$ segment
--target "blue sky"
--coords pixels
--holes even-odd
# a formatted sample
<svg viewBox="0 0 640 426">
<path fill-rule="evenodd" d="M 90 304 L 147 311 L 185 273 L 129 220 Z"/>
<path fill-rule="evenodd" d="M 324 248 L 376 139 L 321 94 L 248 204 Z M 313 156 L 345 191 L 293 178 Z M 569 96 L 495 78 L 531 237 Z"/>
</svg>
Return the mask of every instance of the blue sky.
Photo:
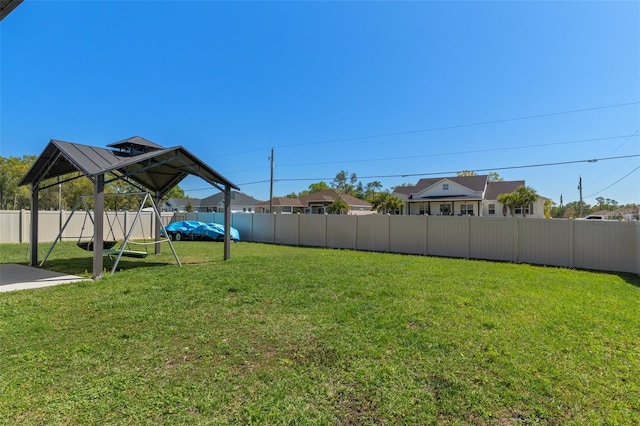
<svg viewBox="0 0 640 426">
<path fill-rule="evenodd" d="M 640 157 L 572 163 L 580 160 L 640 155 L 640 2 L 299 2 L 25 1 L 0 23 L 0 156 L 39 155 L 51 138 L 101 147 L 136 134 L 164 146 L 182 145 L 253 196 L 264 201 L 269 197 L 269 151 L 275 148 L 275 196 L 301 191 L 317 180 L 330 181 L 340 169 L 356 174 L 365 183 L 378 179 L 385 188 L 461 170 L 497 170 L 505 180 L 521 180 L 557 203 L 578 200 L 578 178 L 582 176 L 584 201 L 594 204 L 598 195 L 625 203 L 640 203 Z M 217 191 L 198 179 L 189 178 L 180 185 L 190 196 L 203 198 Z M 551 163 L 570 163 L 543 167 L 512 168 Z"/>
</svg>

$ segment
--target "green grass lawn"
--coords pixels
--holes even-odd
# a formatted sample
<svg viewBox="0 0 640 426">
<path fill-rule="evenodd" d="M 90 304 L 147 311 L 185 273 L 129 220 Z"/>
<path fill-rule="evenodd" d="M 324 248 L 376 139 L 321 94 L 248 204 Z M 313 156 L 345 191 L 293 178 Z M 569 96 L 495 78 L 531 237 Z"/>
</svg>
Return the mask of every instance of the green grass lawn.
<svg viewBox="0 0 640 426">
<path fill-rule="evenodd" d="M 179 268 L 166 244 L 161 255 L 120 261 L 121 271 L 98 280 L 27 291 L 0 293 L 0 423 L 13 424 L 471 424 L 640 424 L 640 278 L 635 276 L 478 261 L 241 243 L 232 245 L 232 260 L 223 262 L 223 244 L 207 242 L 174 243 L 184 266 Z M 66 242 L 57 246 L 44 268 L 91 276 L 91 255 Z M 27 263 L 27 246 L 0 244 L 1 263 Z"/>
</svg>

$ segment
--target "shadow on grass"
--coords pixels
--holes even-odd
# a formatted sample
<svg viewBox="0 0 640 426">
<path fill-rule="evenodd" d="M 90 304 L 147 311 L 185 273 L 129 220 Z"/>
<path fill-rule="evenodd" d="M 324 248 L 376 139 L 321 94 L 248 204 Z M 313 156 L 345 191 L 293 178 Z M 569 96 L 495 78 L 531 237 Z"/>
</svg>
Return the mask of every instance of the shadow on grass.
<svg viewBox="0 0 640 426">
<path fill-rule="evenodd" d="M 41 268 L 44 269 L 74 275 L 89 277 L 91 276 L 93 267 L 92 258 L 82 257 L 78 258 L 72 258 L 48 260 Z M 122 257 L 118 265 L 116 271 L 138 268 L 142 268 L 162 266 L 172 265 L 179 266 L 174 262 L 137 261 Z M 116 260 L 105 258 L 103 265 L 105 271 L 110 272 Z"/>
<path fill-rule="evenodd" d="M 640 275 L 638 275 L 630 273 L 611 273 L 618 276 L 622 279 L 626 281 L 628 283 L 632 285 L 640 288 Z"/>
</svg>

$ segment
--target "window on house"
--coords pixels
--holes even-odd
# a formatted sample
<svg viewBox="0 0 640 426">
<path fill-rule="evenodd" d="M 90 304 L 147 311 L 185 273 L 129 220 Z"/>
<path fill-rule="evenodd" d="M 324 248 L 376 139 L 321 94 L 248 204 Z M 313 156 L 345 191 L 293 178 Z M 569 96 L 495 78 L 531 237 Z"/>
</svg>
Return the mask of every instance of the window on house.
<svg viewBox="0 0 640 426">
<path fill-rule="evenodd" d="M 281 213 L 291 213 L 292 211 L 292 207 L 290 206 L 283 206 L 281 211 L 283 212 Z"/>
<path fill-rule="evenodd" d="M 462 215 L 473 215 L 473 205 L 471 204 L 467 205 L 463 204 L 464 205 L 461 205 L 460 211 Z"/>
<path fill-rule="evenodd" d="M 488 214 L 491 215 L 495 215 L 495 204 L 489 204 L 488 207 Z"/>
<path fill-rule="evenodd" d="M 442 187 L 443 190 L 447 190 L 449 189 L 449 185 L 447 184 L 443 184 Z"/>
<path fill-rule="evenodd" d="M 533 204 L 529 204 L 529 205 L 525 207 L 525 214 L 529 215 L 533 214 Z M 522 213 L 522 207 L 520 206 L 516 207 L 515 206 L 514 213 L 517 215 L 521 215 Z"/>
</svg>

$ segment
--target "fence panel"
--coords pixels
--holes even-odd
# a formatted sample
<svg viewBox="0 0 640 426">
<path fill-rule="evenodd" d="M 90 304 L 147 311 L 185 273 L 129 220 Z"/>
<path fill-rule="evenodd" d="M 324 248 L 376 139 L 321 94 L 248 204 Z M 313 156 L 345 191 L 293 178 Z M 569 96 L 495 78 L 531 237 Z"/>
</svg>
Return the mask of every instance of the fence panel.
<svg viewBox="0 0 640 426">
<path fill-rule="evenodd" d="M 252 241 L 252 234 L 253 214 L 232 214 L 232 226 L 239 232 L 241 241 Z"/>
<path fill-rule="evenodd" d="M 390 223 L 389 248 L 390 252 L 397 253 L 427 255 L 427 216 L 421 215 L 402 216 L 398 215 L 392 215 L 389 217 Z"/>
<path fill-rule="evenodd" d="M 357 216 L 347 215 L 327 215 L 327 247 L 333 248 L 352 249 L 356 249 L 357 246 L 356 241 Z"/>
<path fill-rule="evenodd" d="M 574 266 L 578 268 L 625 272 L 636 272 L 636 244 L 634 232 L 634 223 L 599 221 L 575 221 L 574 226 Z"/>
<path fill-rule="evenodd" d="M 296 214 L 279 214 L 275 216 L 275 242 L 279 244 L 294 245 L 299 245 L 299 219 L 300 215 Z"/>
<path fill-rule="evenodd" d="M 517 234 L 518 244 L 517 261 L 526 263 L 557 266 L 568 267 L 573 267 L 573 261 L 571 253 L 573 221 L 569 220 L 525 219 L 516 219 L 518 223 Z"/>
<path fill-rule="evenodd" d="M 299 240 L 299 244 L 303 246 L 322 247 L 327 247 L 327 241 L 326 237 L 327 227 L 327 215 L 311 214 L 301 214 L 299 217 L 300 223 Z"/>
<path fill-rule="evenodd" d="M 23 211 L 14 210 L 16 211 L 3 211 L 2 216 L 3 220 L 0 221 L 0 228 L 1 242 L 6 243 L 20 243 L 22 238 L 21 225 L 21 216 Z"/>
<path fill-rule="evenodd" d="M 274 214 L 257 214 L 253 213 L 253 230 L 252 241 L 258 242 L 271 243 L 275 243 L 274 236 L 274 229 L 275 221 Z"/>
<path fill-rule="evenodd" d="M 359 250 L 385 252 L 389 252 L 390 242 L 390 215 L 362 215 L 357 217 L 356 226 L 357 237 L 356 242 L 356 249 Z"/>
<path fill-rule="evenodd" d="M 470 217 L 469 239 L 469 257 L 476 259 L 496 260 L 507 261 L 515 261 L 516 235 L 516 230 L 517 222 L 515 218 Z"/>
<path fill-rule="evenodd" d="M 469 258 L 469 217 L 439 216 L 428 216 L 427 249 L 427 254 L 439 256 Z"/>
</svg>

